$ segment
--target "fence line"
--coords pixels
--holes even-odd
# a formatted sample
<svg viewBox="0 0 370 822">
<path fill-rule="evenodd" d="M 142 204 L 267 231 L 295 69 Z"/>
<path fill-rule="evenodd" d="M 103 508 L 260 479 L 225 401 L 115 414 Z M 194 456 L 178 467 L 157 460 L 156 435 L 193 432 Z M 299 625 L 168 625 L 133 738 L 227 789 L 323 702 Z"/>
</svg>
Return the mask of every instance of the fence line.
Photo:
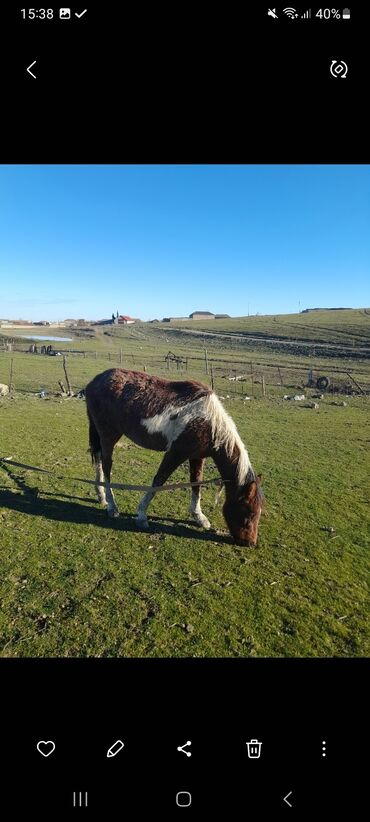
<svg viewBox="0 0 370 822">
<path fill-rule="evenodd" d="M 263 360 L 246 361 L 239 359 L 234 359 L 210 356 L 207 351 L 202 355 L 174 355 L 174 363 L 177 359 L 185 361 L 184 370 L 188 370 L 188 363 L 199 363 L 203 366 L 206 361 L 206 367 L 197 369 L 205 373 L 210 373 L 210 364 L 215 369 L 215 363 L 222 364 L 234 370 L 247 369 L 248 365 L 252 370 L 254 365 L 263 368 L 272 368 L 277 370 L 280 376 L 279 369 L 292 370 L 310 370 L 314 363 L 315 371 L 324 371 L 339 374 L 349 375 L 348 369 L 329 364 L 322 365 L 314 359 L 310 359 L 309 362 L 297 364 L 293 363 L 270 362 Z M 128 351 L 125 356 L 122 349 L 104 351 L 67 349 L 58 348 L 59 353 L 66 356 L 106 360 L 122 364 L 125 359 L 134 365 L 138 365 L 145 360 L 145 364 L 161 365 L 168 355 L 159 356 L 154 354 Z M 0 353 L 29 353 L 30 346 L 25 344 L 14 344 L 8 343 L 9 348 L 0 349 Z M 363 369 L 356 367 L 351 369 L 351 373 L 367 374 Z"/>
<path fill-rule="evenodd" d="M 172 372 L 175 378 L 183 373 L 208 384 L 221 396 L 247 396 L 252 398 L 278 396 L 291 390 L 297 393 L 308 387 L 310 369 L 300 363 L 294 364 L 272 364 L 256 362 L 244 362 L 208 357 L 208 374 L 204 356 L 189 356 L 185 358 L 172 354 L 170 359 L 166 356 L 147 355 L 143 352 L 127 353 L 125 357 L 120 348 L 116 352 L 102 352 L 99 356 L 97 351 L 87 352 L 90 356 L 82 357 L 68 356 L 52 357 L 20 352 L 0 352 L 0 381 L 9 386 L 9 390 L 37 393 L 43 392 L 65 394 L 63 376 L 67 382 L 67 393 L 71 395 L 83 389 L 107 360 L 107 353 L 111 355 L 111 367 L 122 365 L 138 370 L 155 373 L 168 378 Z M 370 394 L 370 374 L 364 372 L 355 380 L 348 370 L 332 368 L 315 364 L 314 373 L 315 380 L 322 375 L 330 376 L 330 393 L 337 392 Z M 68 379 L 65 369 L 68 360 Z"/>
</svg>

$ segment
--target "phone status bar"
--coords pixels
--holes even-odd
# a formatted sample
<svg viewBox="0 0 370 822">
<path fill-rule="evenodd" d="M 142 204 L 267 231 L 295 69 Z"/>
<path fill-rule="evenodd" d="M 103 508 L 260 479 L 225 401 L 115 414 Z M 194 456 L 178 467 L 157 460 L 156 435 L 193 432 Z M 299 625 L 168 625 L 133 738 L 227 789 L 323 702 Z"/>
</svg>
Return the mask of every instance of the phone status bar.
<svg viewBox="0 0 370 822">
<path fill-rule="evenodd" d="M 275 19 L 287 19 L 291 20 L 308 19 L 315 19 L 328 21 L 349 20 L 351 19 L 351 10 L 348 8 L 343 8 L 342 10 L 333 8 L 324 8 L 314 9 L 308 8 L 301 10 L 291 7 L 286 7 L 281 9 L 275 8 L 267 8 L 267 16 Z"/>
</svg>

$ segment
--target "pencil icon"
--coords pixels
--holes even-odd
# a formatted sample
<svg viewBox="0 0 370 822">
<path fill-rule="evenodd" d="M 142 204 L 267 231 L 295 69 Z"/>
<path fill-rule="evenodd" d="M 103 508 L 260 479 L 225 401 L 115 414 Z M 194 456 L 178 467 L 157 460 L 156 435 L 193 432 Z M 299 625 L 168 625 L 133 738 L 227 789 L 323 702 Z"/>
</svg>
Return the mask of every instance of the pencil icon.
<svg viewBox="0 0 370 822">
<path fill-rule="evenodd" d="M 121 740 L 117 740 L 108 750 L 107 753 L 107 757 L 110 758 L 114 757 L 123 749 L 124 745 L 124 744 Z"/>
</svg>

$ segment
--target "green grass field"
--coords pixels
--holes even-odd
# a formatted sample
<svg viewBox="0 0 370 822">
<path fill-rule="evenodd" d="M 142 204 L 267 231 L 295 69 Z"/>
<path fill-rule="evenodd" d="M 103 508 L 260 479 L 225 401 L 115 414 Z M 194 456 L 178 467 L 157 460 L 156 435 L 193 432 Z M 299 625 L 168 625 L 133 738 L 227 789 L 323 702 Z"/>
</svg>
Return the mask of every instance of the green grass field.
<svg viewBox="0 0 370 822">
<path fill-rule="evenodd" d="M 1 575 L 0 647 L 2 656 L 192 656 L 363 656 L 369 654 L 369 625 L 367 601 L 368 555 L 368 396 L 325 396 L 316 410 L 282 398 L 287 386 L 271 386 L 265 399 L 256 384 L 253 399 L 244 403 L 242 396 L 252 387 L 240 385 L 240 395 L 230 393 L 230 384 L 218 377 L 216 391 L 231 394 L 224 402 L 248 448 L 254 466 L 263 476 L 266 505 L 257 548 L 236 547 L 227 534 L 220 504 L 214 508 L 215 489 L 203 489 L 203 509 L 216 531 L 203 532 L 188 519 L 189 491 L 159 493 L 149 509 L 150 532 L 137 532 L 134 517 L 139 494 L 116 491 L 121 517 L 111 522 L 96 502 L 94 487 L 70 480 L 72 476 L 93 478 L 88 449 L 85 401 L 74 398 L 64 399 L 51 392 L 44 400 L 30 393 L 44 387 L 55 393 L 63 376 L 60 359 L 13 353 L 15 394 L 0 399 L 1 455 L 56 471 L 68 480 L 3 465 L 0 469 Z M 97 352 L 97 359 L 75 355 L 67 358 L 74 388 L 80 388 L 96 373 L 119 363 L 107 360 L 107 352 L 124 348 L 124 367 L 133 359 L 156 357 L 169 349 L 181 353 L 161 327 L 143 325 L 134 329 L 116 329 L 111 337 L 99 333 L 95 339 L 74 341 L 69 346 Z M 114 452 L 113 482 L 150 483 L 161 455 L 138 448 L 124 438 Z M 0 354 L 0 382 L 8 382 L 10 354 Z M 305 357 L 287 353 L 286 360 L 302 368 L 309 364 Z M 203 345 L 189 337 L 184 350 L 202 353 Z M 209 350 L 231 357 L 229 344 L 222 342 Z M 186 464 L 173 475 L 173 480 L 188 480 Z M 236 362 L 244 360 L 243 344 L 232 350 Z M 205 478 L 216 475 L 216 468 L 208 461 Z M 368 366 L 361 361 L 362 384 L 366 384 Z M 368 318 L 364 313 L 359 330 L 367 328 Z M 256 362 L 262 354 L 251 348 L 251 355 Z M 187 375 L 210 380 L 196 371 Z M 354 369 L 357 361 L 352 351 L 350 362 Z"/>
</svg>

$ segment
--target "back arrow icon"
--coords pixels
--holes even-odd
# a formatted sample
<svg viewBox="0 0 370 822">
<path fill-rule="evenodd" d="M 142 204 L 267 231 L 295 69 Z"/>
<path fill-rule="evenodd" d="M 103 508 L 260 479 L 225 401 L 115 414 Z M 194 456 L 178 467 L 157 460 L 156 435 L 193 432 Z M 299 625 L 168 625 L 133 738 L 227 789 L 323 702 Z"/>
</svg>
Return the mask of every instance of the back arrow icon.
<svg viewBox="0 0 370 822">
<path fill-rule="evenodd" d="M 36 75 L 31 71 L 29 70 L 36 64 L 36 60 L 32 62 L 27 69 L 26 69 L 29 74 L 35 79 L 36 79 Z"/>
<path fill-rule="evenodd" d="M 292 807 L 292 805 L 288 800 L 288 798 L 292 795 L 292 791 L 290 791 L 283 799 L 284 802 L 290 807 Z"/>
</svg>

